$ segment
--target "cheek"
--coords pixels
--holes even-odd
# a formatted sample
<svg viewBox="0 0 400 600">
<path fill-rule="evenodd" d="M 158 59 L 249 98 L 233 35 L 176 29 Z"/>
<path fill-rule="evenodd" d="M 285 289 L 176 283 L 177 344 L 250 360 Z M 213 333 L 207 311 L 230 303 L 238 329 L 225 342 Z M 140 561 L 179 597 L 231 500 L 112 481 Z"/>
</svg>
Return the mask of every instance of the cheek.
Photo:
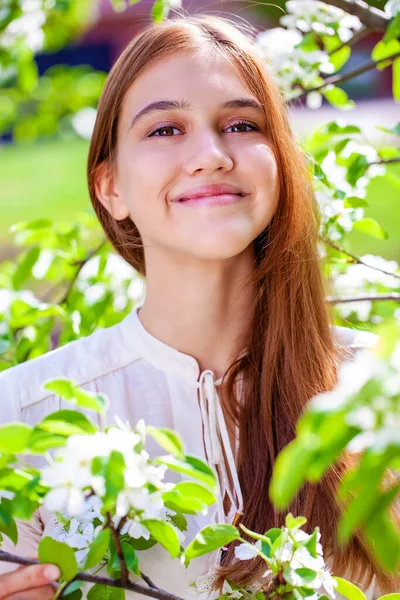
<svg viewBox="0 0 400 600">
<path fill-rule="evenodd" d="M 252 181 L 257 193 L 257 197 L 263 201 L 264 208 L 268 207 L 269 211 L 275 211 L 278 201 L 280 188 L 278 167 L 273 150 L 265 144 L 261 144 L 254 147 L 247 155 L 247 172 L 251 175 Z"/>
</svg>

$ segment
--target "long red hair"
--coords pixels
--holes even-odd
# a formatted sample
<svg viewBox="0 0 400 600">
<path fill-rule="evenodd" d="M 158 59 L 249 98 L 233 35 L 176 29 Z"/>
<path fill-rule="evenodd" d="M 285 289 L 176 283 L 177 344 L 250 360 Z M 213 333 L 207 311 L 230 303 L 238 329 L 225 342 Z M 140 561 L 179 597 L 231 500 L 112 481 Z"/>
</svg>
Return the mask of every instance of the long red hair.
<svg viewBox="0 0 400 600">
<path fill-rule="evenodd" d="M 115 164 L 118 121 L 125 93 L 138 76 L 153 63 L 176 53 L 194 49 L 206 42 L 231 62 L 249 90 L 264 107 L 272 147 L 278 164 L 280 195 L 277 210 L 267 229 L 253 241 L 255 261 L 254 270 L 248 283 L 256 289 L 251 326 L 246 343 L 248 353 L 228 369 L 225 379 L 227 392 L 222 399 L 224 409 L 240 427 L 240 447 L 237 466 L 244 498 L 244 514 L 241 520 L 249 529 L 263 533 L 272 527 L 281 527 L 284 516 L 275 510 L 268 497 L 268 489 L 275 460 L 278 454 L 294 437 L 296 423 L 309 399 L 316 394 L 332 389 L 336 383 L 338 361 L 331 326 L 331 315 L 325 300 L 326 292 L 317 250 L 319 215 L 305 158 L 289 126 L 285 105 L 273 77 L 259 56 L 253 39 L 226 18 L 199 14 L 190 17 L 184 16 L 155 25 L 150 24 L 128 44 L 110 71 L 100 100 L 89 152 L 87 170 L 91 201 L 107 237 L 117 252 L 142 275 L 146 275 L 144 253 L 139 231 L 129 217 L 117 222 L 96 197 L 95 182 L 100 166 L 112 169 Z M 308 530 L 320 526 L 325 554 L 333 572 L 351 579 L 366 587 L 370 585 L 374 575 L 381 591 L 395 591 L 395 578 L 383 573 L 369 552 L 361 534 L 357 531 L 346 548 L 336 542 L 336 526 L 340 512 L 335 499 L 335 491 L 349 462 L 344 458 L 316 485 L 305 485 L 286 512 L 306 516 Z M 265 570 L 265 563 L 258 559 L 233 563 L 234 547 L 231 543 L 214 584 L 219 587 L 225 578 L 241 585 L 255 581 Z M 245 379 L 240 401 L 235 397 L 235 382 L 238 374 Z"/>
</svg>

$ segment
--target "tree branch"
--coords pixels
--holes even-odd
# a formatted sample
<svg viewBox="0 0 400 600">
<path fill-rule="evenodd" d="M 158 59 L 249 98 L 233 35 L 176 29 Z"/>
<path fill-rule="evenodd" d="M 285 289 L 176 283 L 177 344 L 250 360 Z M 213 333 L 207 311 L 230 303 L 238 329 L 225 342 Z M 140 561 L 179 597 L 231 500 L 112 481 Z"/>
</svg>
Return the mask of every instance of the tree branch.
<svg viewBox="0 0 400 600">
<path fill-rule="evenodd" d="M 388 159 L 383 159 L 375 161 L 370 162 L 369 165 L 377 165 L 384 164 L 399 163 L 400 161 L 400 155 L 399 157 Z"/>
<path fill-rule="evenodd" d="M 365 26 L 363 28 L 358 31 L 347 41 L 342 43 L 336 48 L 332 50 L 328 53 L 328 56 L 331 56 L 341 49 L 346 46 L 348 46 L 352 47 L 362 39 L 368 35 L 372 30 L 369 27 Z"/>
<path fill-rule="evenodd" d="M 151 579 L 142 572 L 140 572 L 140 575 L 143 580 L 148 584 L 148 586 L 154 589 L 159 589 L 152 581 Z"/>
<path fill-rule="evenodd" d="M 392 293 L 390 294 L 379 294 L 367 296 L 341 297 L 343 298 L 327 297 L 326 299 L 328 303 L 332 304 L 347 303 L 351 302 L 374 301 L 382 301 L 391 300 L 395 301 L 400 302 L 400 293 Z"/>
<path fill-rule="evenodd" d="M 107 239 L 104 239 L 98 247 L 89 252 L 83 260 L 72 263 L 72 266 L 79 266 L 78 270 L 77 270 L 69 284 L 63 296 L 63 297 L 56 303 L 60 305 L 67 301 L 69 295 L 83 267 L 107 242 Z"/>
<path fill-rule="evenodd" d="M 379 64 L 386 61 L 394 60 L 400 56 L 400 52 L 398 52 L 385 58 L 377 61 L 372 61 L 347 73 L 340 75 L 335 75 L 326 79 L 325 79 L 323 83 L 313 88 L 308 89 L 302 92 L 289 100 L 290 102 L 296 100 L 300 99 L 306 96 L 311 92 L 318 91 L 324 88 L 329 85 L 335 85 L 339 83 L 343 83 L 375 68 Z"/>
<path fill-rule="evenodd" d="M 373 266 L 367 263 L 360 258 L 333 243 L 331 240 L 324 238 L 322 241 L 329 246 L 335 250 L 341 253 L 346 255 L 350 258 L 352 263 L 359 264 L 363 265 L 370 268 L 381 272 L 387 275 L 400 279 L 400 274 L 391 272 L 386 270 L 379 267 Z"/>
<path fill-rule="evenodd" d="M 125 585 L 129 582 L 128 569 L 125 560 L 118 531 L 115 528 L 110 514 L 108 511 L 107 516 L 107 525 L 110 529 L 116 547 L 116 551 L 119 559 L 121 570 L 121 583 Z"/>
<path fill-rule="evenodd" d="M 181 598 L 156 587 L 148 587 L 128 581 L 125 585 L 121 580 L 112 579 L 107 577 L 96 576 L 89 573 L 78 573 L 74 578 L 75 581 L 81 581 L 103 585 L 123 589 L 141 594 L 145 596 L 155 598 L 159 600 L 184 600 Z M 0 561 L 14 563 L 26 566 L 40 564 L 39 560 L 25 558 L 8 553 L 0 550 Z"/>
<path fill-rule="evenodd" d="M 390 20 L 389 16 L 383 11 L 370 6 L 362 0 L 323 0 L 324 3 L 342 9 L 347 13 L 358 17 L 362 23 L 378 31 L 385 31 Z"/>
</svg>

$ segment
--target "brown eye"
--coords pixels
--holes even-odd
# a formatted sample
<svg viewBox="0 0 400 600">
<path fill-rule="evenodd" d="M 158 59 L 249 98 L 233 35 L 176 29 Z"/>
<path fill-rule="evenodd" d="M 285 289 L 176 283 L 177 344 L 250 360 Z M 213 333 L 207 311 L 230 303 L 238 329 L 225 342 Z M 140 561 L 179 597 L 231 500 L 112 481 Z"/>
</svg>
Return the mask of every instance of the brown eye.
<svg viewBox="0 0 400 600">
<path fill-rule="evenodd" d="M 160 133 L 160 135 L 155 135 L 158 133 L 156 132 L 161 132 L 170 131 L 176 129 L 178 129 L 172 125 L 164 125 L 156 129 L 151 133 L 150 133 L 148 137 L 173 137 L 173 136 L 166 134 L 168 135 L 164 135 L 164 133 Z"/>
<path fill-rule="evenodd" d="M 257 131 L 258 129 L 259 128 L 254 125 L 246 121 L 238 121 L 229 126 L 229 128 L 238 127 L 251 127 L 249 128 L 253 131 Z M 243 131 L 241 132 L 245 132 L 247 131 Z"/>
</svg>

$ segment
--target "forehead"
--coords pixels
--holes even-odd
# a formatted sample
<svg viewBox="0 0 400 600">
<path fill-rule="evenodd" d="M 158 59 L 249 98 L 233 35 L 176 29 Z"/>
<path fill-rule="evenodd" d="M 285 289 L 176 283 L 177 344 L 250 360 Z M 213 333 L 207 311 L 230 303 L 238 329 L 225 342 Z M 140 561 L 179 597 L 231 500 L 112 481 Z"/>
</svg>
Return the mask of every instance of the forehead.
<svg viewBox="0 0 400 600">
<path fill-rule="evenodd" d="M 121 116 L 121 122 L 126 121 L 151 102 L 159 100 L 188 100 L 194 107 L 199 106 L 220 104 L 236 96 L 250 95 L 241 77 L 232 63 L 210 48 L 182 52 L 170 57 L 161 59 L 144 71 L 127 90 L 124 98 Z"/>
</svg>

